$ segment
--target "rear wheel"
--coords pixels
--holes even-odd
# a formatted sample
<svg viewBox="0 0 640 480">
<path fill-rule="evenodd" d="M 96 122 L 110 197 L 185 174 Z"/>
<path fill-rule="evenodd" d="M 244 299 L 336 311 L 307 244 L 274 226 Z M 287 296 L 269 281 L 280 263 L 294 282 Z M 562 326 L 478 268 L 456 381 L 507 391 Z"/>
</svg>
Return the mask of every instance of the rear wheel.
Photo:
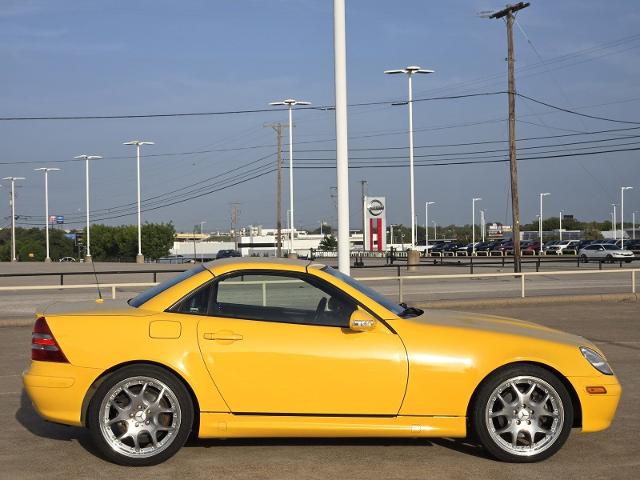
<svg viewBox="0 0 640 480">
<path fill-rule="evenodd" d="M 605 260 L 609 263 L 614 263 L 613 255 L 609 254 L 605 257 Z"/>
<path fill-rule="evenodd" d="M 183 383 L 170 373 L 158 367 L 150 365 L 137 365 L 125 367 L 113 373 L 100 385 L 90 403 L 87 414 L 87 423 L 96 446 L 107 459 L 119 464 L 133 466 L 144 466 L 158 464 L 173 456 L 184 444 L 190 433 L 194 417 L 193 406 L 190 396 Z"/>
<path fill-rule="evenodd" d="M 573 408 L 569 394 L 560 380 L 545 369 L 531 365 L 524 365 L 506 368 L 495 373 L 481 386 L 472 410 L 472 425 L 478 438 L 488 453 L 499 460 L 518 463 L 535 462 L 548 458 L 558 451 L 569 436 L 573 422 Z"/>
<path fill-rule="evenodd" d="M 586 254 L 582 254 L 580 257 L 582 262 L 584 263 L 588 263 L 588 258 Z"/>
</svg>

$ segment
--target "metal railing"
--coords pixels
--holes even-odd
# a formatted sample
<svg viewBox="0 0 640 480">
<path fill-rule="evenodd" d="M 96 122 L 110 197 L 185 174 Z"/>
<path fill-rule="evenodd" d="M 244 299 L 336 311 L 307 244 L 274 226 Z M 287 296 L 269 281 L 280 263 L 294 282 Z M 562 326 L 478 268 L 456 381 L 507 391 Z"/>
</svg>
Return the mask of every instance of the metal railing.
<svg viewBox="0 0 640 480">
<path fill-rule="evenodd" d="M 520 280 L 520 298 L 526 298 L 526 278 L 549 274 L 545 272 L 521 272 L 519 273 L 499 273 L 465 274 L 425 275 L 401 276 L 355 277 L 361 282 L 393 281 L 398 283 L 398 293 L 397 298 L 401 304 L 404 300 L 404 283 L 420 280 L 434 281 L 452 279 L 506 278 L 511 277 Z M 636 294 L 636 274 L 640 269 L 628 269 L 623 270 L 559 271 L 554 271 L 553 275 L 567 276 L 576 275 L 619 275 L 626 274 L 631 276 L 631 293 Z M 29 286 L 6 286 L 0 287 L 0 291 L 24 291 L 82 289 L 97 289 L 97 285 L 93 283 L 80 285 L 51 285 Z M 158 282 L 144 282 L 140 283 L 117 283 L 99 284 L 100 289 L 106 288 L 111 290 L 112 299 L 116 298 L 118 288 L 147 287 L 155 286 Z"/>
<path fill-rule="evenodd" d="M 527 277 L 532 277 L 544 275 L 548 275 L 548 272 L 521 272 L 519 273 L 495 273 L 473 274 L 455 274 L 433 275 L 398 276 L 394 277 L 368 277 L 356 278 L 361 282 L 389 281 L 390 280 L 397 281 L 398 285 L 398 300 L 401 304 L 404 300 L 404 284 L 409 281 L 424 280 L 429 280 L 433 281 L 449 279 L 470 279 L 493 278 L 506 278 L 511 277 L 520 279 L 520 297 L 525 299 L 526 293 L 525 281 Z M 575 275 L 598 274 L 630 274 L 631 278 L 631 293 L 636 294 L 636 274 L 640 269 L 628 269 L 626 270 L 608 270 L 576 271 L 554 271 L 552 275 Z"/>
</svg>

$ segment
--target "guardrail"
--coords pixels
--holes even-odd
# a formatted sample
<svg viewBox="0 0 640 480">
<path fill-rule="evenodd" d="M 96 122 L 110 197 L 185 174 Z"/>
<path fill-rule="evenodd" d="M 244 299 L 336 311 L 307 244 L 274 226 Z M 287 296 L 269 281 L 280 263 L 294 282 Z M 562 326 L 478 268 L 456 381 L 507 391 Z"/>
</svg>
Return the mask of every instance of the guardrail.
<svg viewBox="0 0 640 480">
<path fill-rule="evenodd" d="M 520 298 L 526 298 L 526 278 L 549 274 L 545 272 L 521 272 L 519 273 L 500 273 L 466 274 L 426 275 L 402 276 L 358 277 L 355 278 L 361 282 L 396 281 L 398 285 L 398 302 L 402 303 L 404 299 L 404 284 L 409 281 L 424 280 L 435 281 L 449 279 L 469 279 L 492 278 L 502 278 L 511 277 L 520 279 Z M 97 284 L 70 285 L 13 286 L 6 286 L 0 287 L 0 291 L 25 291 L 79 289 L 97 289 Z M 553 275 L 561 275 L 614 274 L 631 274 L 631 293 L 636 294 L 636 274 L 640 269 L 629 269 L 627 270 L 602 270 L 580 271 L 554 271 Z M 134 287 L 148 287 L 155 286 L 159 282 L 142 282 L 140 283 L 119 283 L 99 284 L 100 289 L 106 288 L 111 290 L 112 299 L 116 299 L 117 288 Z M 291 283 L 285 280 L 280 283 Z M 265 291 L 262 296 L 265 297 Z"/>
<path fill-rule="evenodd" d="M 526 293 L 525 286 L 526 277 L 548 275 L 548 272 L 521 272 L 519 273 L 495 273 L 473 274 L 456 274 L 434 275 L 424 275 L 387 277 L 368 277 L 356 278 L 361 282 L 366 282 L 387 281 L 392 280 L 398 282 L 398 300 L 400 304 L 404 301 L 404 283 L 408 281 L 423 280 L 465 279 L 508 277 L 519 278 L 520 282 L 521 298 L 525 298 Z M 597 274 L 630 274 L 631 278 L 631 293 L 636 293 L 636 279 L 635 275 L 640 269 L 629 269 L 625 270 L 609 270 L 575 271 L 554 271 L 552 275 L 574 275 Z"/>
<path fill-rule="evenodd" d="M 76 272 L 29 272 L 7 273 L 0 273 L 0 278 L 21 277 L 51 277 L 55 276 L 59 277 L 60 281 L 59 285 L 64 286 L 64 276 L 89 275 L 93 277 L 95 275 L 116 275 L 139 274 L 153 274 L 153 282 L 157 282 L 157 274 L 162 273 L 180 273 L 191 267 L 191 265 L 186 268 L 180 269 L 155 269 L 133 270 L 123 270 L 95 271 L 92 270 Z"/>
</svg>

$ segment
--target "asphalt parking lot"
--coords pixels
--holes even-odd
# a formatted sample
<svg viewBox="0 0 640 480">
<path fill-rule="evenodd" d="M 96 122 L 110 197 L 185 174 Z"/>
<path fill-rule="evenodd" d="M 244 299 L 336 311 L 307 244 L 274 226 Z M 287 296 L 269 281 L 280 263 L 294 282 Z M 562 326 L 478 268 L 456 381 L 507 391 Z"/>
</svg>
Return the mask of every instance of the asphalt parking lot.
<svg viewBox="0 0 640 480">
<path fill-rule="evenodd" d="M 30 333 L 29 327 L 1 327 L 2 348 L 0 352 L 0 397 L 3 407 L 0 411 L 0 479 L 59 478 L 113 478 L 134 476 L 140 479 L 188 478 L 249 479 L 371 479 L 568 478 L 637 478 L 640 466 L 639 419 L 636 399 L 640 397 L 640 303 L 633 302 L 537 305 L 483 308 L 477 311 L 529 320 L 583 335 L 595 341 L 606 353 L 623 386 L 623 395 L 614 425 L 608 431 L 592 434 L 574 433 L 560 453 L 545 462 L 532 465 L 503 464 L 487 458 L 479 447 L 465 442 L 444 439 L 424 440 L 402 439 L 261 439 L 192 441 L 171 460 L 161 465 L 133 471 L 107 463 L 95 455 L 87 432 L 83 429 L 50 424 L 41 420 L 33 410 L 21 387 L 20 372 L 28 365 Z"/>
</svg>

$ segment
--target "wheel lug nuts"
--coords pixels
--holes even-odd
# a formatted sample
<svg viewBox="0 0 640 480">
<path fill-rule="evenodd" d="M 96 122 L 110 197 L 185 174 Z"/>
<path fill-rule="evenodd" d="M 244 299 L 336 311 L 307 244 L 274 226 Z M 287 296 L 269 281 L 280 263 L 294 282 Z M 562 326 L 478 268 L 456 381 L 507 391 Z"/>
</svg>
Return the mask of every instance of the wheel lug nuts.
<svg viewBox="0 0 640 480">
<path fill-rule="evenodd" d="M 530 425 L 531 423 L 530 419 L 529 421 L 528 419 L 527 424 Z"/>
<path fill-rule="evenodd" d="M 150 422 L 148 420 L 145 422 L 147 426 L 148 424 L 149 426 Z"/>
<path fill-rule="evenodd" d="M 134 414 L 133 416 L 132 412 L 129 416 L 132 418 L 133 418 Z"/>
<path fill-rule="evenodd" d="M 138 427 L 140 425 L 137 423 L 135 423 L 135 427 Z"/>
<path fill-rule="evenodd" d="M 518 425 L 520 425 L 521 421 L 520 423 L 520 420 L 517 420 L 516 423 Z M 137 427 L 137 424 L 136 425 Z"/>
</svg>

